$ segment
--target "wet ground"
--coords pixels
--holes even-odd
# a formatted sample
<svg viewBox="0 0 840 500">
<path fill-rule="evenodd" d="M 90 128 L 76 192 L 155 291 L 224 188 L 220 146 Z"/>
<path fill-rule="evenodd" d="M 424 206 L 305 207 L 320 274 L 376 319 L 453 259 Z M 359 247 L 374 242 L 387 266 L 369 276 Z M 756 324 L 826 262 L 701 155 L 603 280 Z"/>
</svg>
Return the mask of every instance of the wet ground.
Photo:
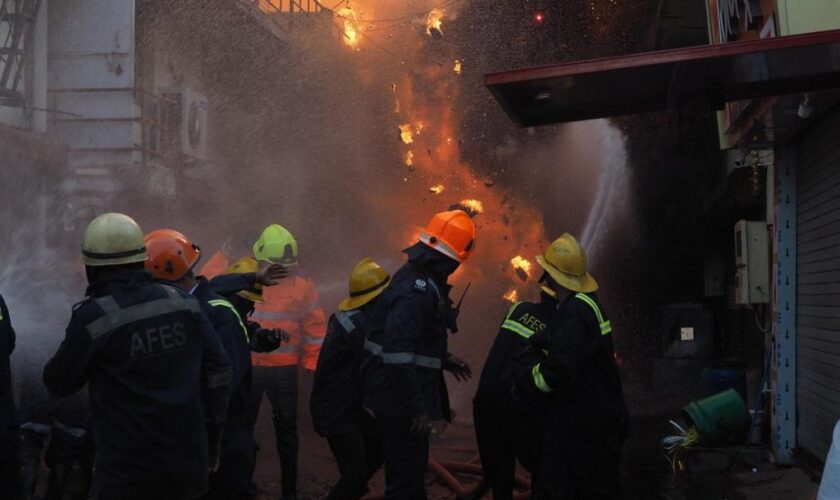
<svg viewBox="0 0 840 500">
<path fill-rule="evenodd" d="M 630 404 L 633 412 L 631 435 L 623 449 L 622 470 L 624 497 L 629 500 L 814 500 L 818 484 L 799 469 L 773 466 L 766 459 L 767 453 L 760 448 L 738 449 L 702 449 L 685 458 L 689 472 L 675 477 L 660 448 L 660 441 L 669 431 L 668 419 L 673 417 L 679 406 L 663 404 L 661 393 L 650 388 L 633 390 L 634 382 L 628 380 L 624 387 L 635 394 Z M 325 441 L 314 434 L 302 396 L 299 428 L 301 436 L 299 494 L 301 500 L 323 499 L 338 476 L 332 456 Z M 277 500 L 280 495 L 280 467 L 273 441 L 273 433 L 268 404 L 263 404 L 256 431 L 257 441 L 264 444 L 258 458 L 256 477 L 260 492 L 259 500 Z M 470 462 L 478 458 L 471 421 L 458 419 L 432 446 L 432 458 L 441 462 Z M 454 493 L 443 485 L 429 480 L 429 499 L 455 499 Z M 381 470 L 370 484 L 372 494 L 384 492 L 384 476 Z M 467 490 L 476 485 L 477 477 L 459 474 L 458 479 Z M 663 407 L 671 407 L 667 413 L 660 413 Z M 302 386 L 301 394 L 307 393 Z"/>
</svg>

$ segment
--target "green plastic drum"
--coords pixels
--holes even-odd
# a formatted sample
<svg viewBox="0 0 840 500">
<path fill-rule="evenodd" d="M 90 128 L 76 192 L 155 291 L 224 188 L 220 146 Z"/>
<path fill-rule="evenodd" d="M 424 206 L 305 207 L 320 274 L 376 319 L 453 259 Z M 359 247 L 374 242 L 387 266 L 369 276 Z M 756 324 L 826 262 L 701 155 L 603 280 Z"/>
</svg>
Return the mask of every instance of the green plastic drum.
<svg viewBox="0 0 840 500">
<path fill-rule="evenodd" d="M 736 390 L 730 389 L 704 399 L 691 402 L 683 409 L 693 422 L 699 433 L 700 443 L 709 444 L 743 441 L 745 437 L 744 432 L 749 423 L 749 417 L 745 403 Z"/>
</svg>

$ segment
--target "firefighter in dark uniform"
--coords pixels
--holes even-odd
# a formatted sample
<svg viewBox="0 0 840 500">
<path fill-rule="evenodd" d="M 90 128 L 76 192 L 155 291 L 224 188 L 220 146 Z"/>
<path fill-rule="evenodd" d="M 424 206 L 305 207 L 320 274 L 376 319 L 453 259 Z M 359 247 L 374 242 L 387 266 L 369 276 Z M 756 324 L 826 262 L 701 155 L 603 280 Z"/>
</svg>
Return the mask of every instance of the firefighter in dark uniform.
<svg viewBox="0 0 840 500">
<path fill-rule="evenodd" d="M 370 258 L 365 258 L 356 265 L 349 278 L 349 296 L 339 304 L 339 311 L 329 318 L 326 337 L 317 364 L 310 401 L 310 411 L 315 430 L 320 435 L 326 438 L 338 465 L 340 477 L 325 500 L 348 500 L 361 498 L 368 490 L 366 484 L 383 463 L 381 446 L 375 420 L 363 407 L 359 368 L 364 346 L 367 323 L 379 297 L 386 288 L 390 280 L 389 274 Z"/>
<path fill-rule="evenodd" d="M 15 348 L 16 339 L 15 332 L 12 326 L 8 309 L 4 300 L 0 295 L 0 498 L 13 498 L 17 490 L 18 476 L 18 433 L 13 394 L 12 395 L 10 360 L 11 355 Z"/>
<path fill-rule="evenodd" d="M 79 390 L 88 382 L 97 452 L 94 482 L 94 498 L 135 500 L 152 498 L 164 500 L 192 499 L 207 493 L 209 472 L 218 464 L 218 457 L 209 444 L 208 429 L 221 429 L 226 417 L 231 377 L 230 363 L 212 326 L 196 300 L 177 288 L 156 283 L 143 268 L 146 255 L 142 230 L 129 216 L 109 212 L 93 219 L 85 231 L 83 253 L 89 285 L 86 299 L 75 307 L 63 343 L 44 369 L 44 383 L 55 396 L 66 396 Z"/>
<path fill-rule="evenodd" d="M 544 426 L 543 417 L 544 409 L 540 402 L 513 396 L 512 389 L 516 375 L 543 360 L 548 346 L 548 336 L 557 306 L 555 293 L 546 287 L 542 288 L 539 302 L 519 302 L 510 307 L 502 322 L 483 368 L 474 402 L 474 418 L 476 435 L 484 477 L 492 488 L 494 500 L 513 499 L 513 493 L 516 459 L 534 477 L 537 473 Z"/>
<path fill-rule="evenodd" d="M 257 282 L 273 285 L 287 273 L 282 266 L 274 265 L 257 274 L 256 260 L 248 275 L 228 274 L 217 277 L 212 283 L 202 276 L 195 276 L 193 270 L 200 260 L 201 249 L 180 232 L 169 229 L 158 229 L 146 235 L 145 242 L 148 259 L 144 265 L 157 281 L 175 286 L 191 294 L 199 300 L 203 310 L 213 326 L 231 363 L 232 370 L 231 397 L 228 407 L 227 418 L 222 434 L 217 437 L 220 448 L 218 470 L 211 474 L 208 499 L 252 499 L 255 494 L 251 485 L 251 477 L 255 459 L 255 443 L 245 415 L 251 384 L 250 337 L 242 318 L 234 307 L 220 292 L 238 293 L 242 288 L 258 286 Z M 278 348 L 279 337 L 271 349 Z"/>
<path fill-rule="evenodd" d="M 452 308 L 447 279 L 472 252 L 475 242 L 475 226 L 467 213 L 460 209 L 436 214 L 420 237 L 420 242 L 405 250 L 409 260 L 394 275 L 391 284 L 379 299 L 369 324 L 365 345 L 366 355 L 362 367 L 365 405 L 373 410 L 382 440 L 386 471 L 386 499 L 412 500 L 425 498 L 424 481 L 429 451 L 429 434 L 451 420 L 448 396 L 442 370 L 451 371 L 459 380 L 471 377 L 470 367 L 447 351 L 447 338 Z"/>
<path fill-rule="evenodd" d="M 251 352 L 269 352 L 279 348 L 282 341 L 288 341 L 289 335 L 279 329 L 264 329 L 247 319 L 253 313 L 255 303 L 264 303 L 263 286 L 272 286 L 287 273 L 286 268 L 276 264 L 260 271 L 258 262 L 254 258 L 246 257 L 236 262 L 223 274 L 214 278 L 209 285 L 214 296 L 208 303 L 217 311 L 224 310 L 236 319 L 236 342 L 231 342 L 228 348 L 238 360 L 239 370 L 238 382 L 232 395 L 223 440 L 220 468 L 210 479 L 210 500 L 253 499 L 257 492 L 253 478 L 256 462 L 257 447 L 248 415 L 252 389 L 252 367 Z"/>
<path fill-rule="evenodd" d="M 536 259 L 546 273 L 546 284 L 556 293 L 559 306 L 549 339 L 548 359 L 537 364 L 517 378 L 517 387 L 532 394 L 535 399 L 545 397 L 548 402 L 545 440 L 541 457 L 536 494 L 537 499 L 611 500 L 620 498 L 619 462 L 621 446 L 627 435 L 628 414 L 614 355 L 611 324 L 606 318 L 594 292 L 598 289 L 597 283 L 587 272 L 585 252 L 572 235 L 564 234 Z"/>
</svg>

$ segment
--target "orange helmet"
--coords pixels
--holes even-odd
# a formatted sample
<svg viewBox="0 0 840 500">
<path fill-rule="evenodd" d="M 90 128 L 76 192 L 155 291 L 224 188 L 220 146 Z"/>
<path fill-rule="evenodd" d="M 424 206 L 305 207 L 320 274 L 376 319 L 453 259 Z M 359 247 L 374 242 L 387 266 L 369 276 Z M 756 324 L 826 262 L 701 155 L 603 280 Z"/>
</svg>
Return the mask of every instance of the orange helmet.
<svg viewBox="0 0 840 500">
<path fill-rule="evenodd" d="M 475 244 L 476 228 L 470 216 L 464 210 L 453 210 L 439 213 L 433 216 L 420 238 L 421 242 L 443 254 L 459 262 L 464 262 L 472 252 Z"/>
<path fill-rule="evenodd" d="M 201 251 L 199 247 L 191 242 L 188 238 L 178 231 L 167 229 L 159 229 L 148 233 L 145 237 L 146 248 L 149 257 L 145 264 L 146 269 L 153 274 L 154 278 L 160 280 L 174 282 L 178 281 L 194 268 L 200 259 Z"/>
</svg>

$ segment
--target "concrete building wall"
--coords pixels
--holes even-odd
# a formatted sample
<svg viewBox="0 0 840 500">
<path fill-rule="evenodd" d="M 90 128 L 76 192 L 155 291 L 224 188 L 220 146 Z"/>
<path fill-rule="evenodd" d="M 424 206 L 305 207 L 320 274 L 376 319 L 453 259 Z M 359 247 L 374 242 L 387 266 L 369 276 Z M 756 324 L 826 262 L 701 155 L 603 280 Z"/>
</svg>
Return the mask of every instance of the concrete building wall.
<svg viewBox="0 0 840 500">
<path fill-rule="evenodd" d="M 840 3 L 836 0 L 778 0 L 777 11 L 778 11 L 780 35 L 791 35 L 828 30 L 840 28 Z"/>
</svg>

